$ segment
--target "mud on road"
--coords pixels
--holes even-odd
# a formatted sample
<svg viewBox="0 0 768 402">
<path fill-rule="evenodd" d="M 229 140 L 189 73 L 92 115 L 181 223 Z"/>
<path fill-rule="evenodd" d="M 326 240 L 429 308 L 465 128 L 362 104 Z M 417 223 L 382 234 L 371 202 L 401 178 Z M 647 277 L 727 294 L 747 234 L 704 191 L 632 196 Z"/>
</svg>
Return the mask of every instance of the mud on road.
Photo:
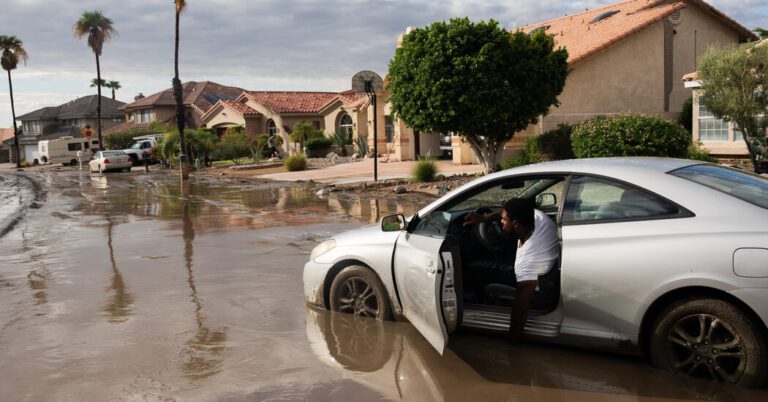
<svg viewBox="0 0 768 402">
<path fill-rule="evenodd" d="M 123 173 L 101 176 L 74 171 L 39 172 L 28 177 L 40 186 L 39 208 L 28 208 L 0 240 L 0 387 L 3 400 L 101 401 L 106 400 L 421 400 L 588 400 L 592 401 L 641 400 L 765 400 L 765 393 L 676 378 L 637 359 L 536 344 L 506 345 L 499 336 L 463 332 L 453 339 L 445 356 L 439 356 L 409 323 L 362 320 L 307 308 L 303 300 L 302 269 L 312 247 L 329 235 L 369 224 L 390 213 L 411 214 L 435 197 L 401 198 L 389 192 L 331 192 L 319 198 L 313 185 L 196 177 L 183 186 L 175 175 Z"/>
</svg>

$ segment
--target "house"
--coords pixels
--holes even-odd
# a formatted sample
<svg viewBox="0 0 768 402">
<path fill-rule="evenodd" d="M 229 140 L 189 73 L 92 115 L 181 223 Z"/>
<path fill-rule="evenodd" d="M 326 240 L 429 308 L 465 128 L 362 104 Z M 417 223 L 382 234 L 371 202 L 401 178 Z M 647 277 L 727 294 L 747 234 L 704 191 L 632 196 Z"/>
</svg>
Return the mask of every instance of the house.
<svg viewBox="0 0 768 402">
<path fill-rule="evenodd" d="M 698 142 L 714 156 L 723 159 L 745 160 L 749 154 L 748 150 L 741 133 L 734 123 L 717 119 L 699 100 L 703 92 L 702 83 L 696 71 L 683 76 L 683 82 L 686 88 L 691 88 L 693 101 L 692 118 L 692 136 L 694 142 Z M 762 40 L 757 46 L 768 46 L 768 40 Z"/>
<path fill-rule="evenodd" d="M 229 127 L 241 125 L 254 140 L 258 134 L 266 134 L 277 133 L 283 140 L 283 151 L 289 153 L 298 152 L 297 144 L 292 144 L 289 135 L 294 125 L 306 121 L 312 122 L 328 136 L 340 129 L 352 134 L 352 138 L 367 137 L 368 97 L 350 91 L 334 92 L 250 91 L 244 91 L 235 99 L 221 99 L 201 118 L 204 125 L 220 135 Z"/>
<path fill-rule="evenodd" d="M 542 30 L 554 36 L 555 44 L 568 50 L 570 73 L 559 99 L 560 105 L 552 108 L 538 123 L 517 134 L 505 147 L 505 155 L 510 156 L 521 149 L 526 137 L 540 134 L 555 128 L 560 124 L 574 124 L 597 116 L 630 113 L 659 115 L 671 120 L 679 119 L 683 104 L 691 93 L 678 78 L 695 69 L 697 58 L 713 45 L 744 42 L 757 39 L 752 32 L 704 1 L 696 0 L 630 0 L 550 20 L 527 25 L 518 29 L 527 33 Z M 396 152 L 404 158 L 413 157 L 419 138 L 402 124 L 396 123 L 400 144 L 395 145 Z M 455 137 L 452 142 L 454 163 L 472 163 L 476 160 L 469 146 Z"/>
<path fill-rule="evenodd" d="M 10 152 L 13 148 L 5 143 L 6 140 L 10 140 L 11 145 L 13 141 L 13 134 L 14 130 L 11 126 L 11 128 L 0 128 L 0 163 L 6 163 L 10 162 Z"/>
<path fill-rule="evenodd" d="M 22 132 L 19 137 L 20 159 L 33 164 L 39 162 L 37 157 L 38 151 L 38 141 L 55 139 L 65 136 L 81 136 L 81 130 L 87 126 L 97 128 L 97 113 L 98 95 L 91 95 L 76 99 L 55 107 L 45 107 L 16 117 L 22 124 Z M 112 127 L 122 124 L 124 120 L 123 113 L 117 109 L 125 103 L 101 96 L 101 120 L 103 132 Z M 8 146 L 13 147 L 14 140 L 12 138 L 2 142 Z M 10 156 L 13 158 L 13 151 Z"/>
<path fill-rule="evenodd" d="M 120 109 L 124 114 L 126 123 L 108 130 L 105 135 L 137 128 L 147 128 L 153 122 L 158 122 L 167 125 L 176 125 L 176 104 L 172 87 L 159 92 L 145 97 L 141 93 L 136 97 L 134 102 L 126 105 Z M 244 91 L 240 88 L 227 86 L 208 81 L 200 82 L 191 81 L 182 84 L 182 101 L 185 112 L 185 127 L 195 129 L 203 126 L 202 116 L 207 113 L 212 106 L 222 99 L 234 100 Z"/>
</svg>

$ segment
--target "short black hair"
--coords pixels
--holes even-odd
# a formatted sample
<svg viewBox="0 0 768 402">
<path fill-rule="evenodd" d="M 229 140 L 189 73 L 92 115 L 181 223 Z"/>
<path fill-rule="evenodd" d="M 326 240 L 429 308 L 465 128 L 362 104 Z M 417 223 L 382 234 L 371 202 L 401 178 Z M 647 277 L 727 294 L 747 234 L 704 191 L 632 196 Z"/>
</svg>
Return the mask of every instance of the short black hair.
<svg viewBox="0 0 768 402">
<path fill-rule="evenodd" d="M 534 226 L 534 203 L 532 199 L 512 198 L 505 203 L 503 208 L 505 209 L 510 220 L 516 220 L 521 224 L 529 228 Z"/>
</svg>

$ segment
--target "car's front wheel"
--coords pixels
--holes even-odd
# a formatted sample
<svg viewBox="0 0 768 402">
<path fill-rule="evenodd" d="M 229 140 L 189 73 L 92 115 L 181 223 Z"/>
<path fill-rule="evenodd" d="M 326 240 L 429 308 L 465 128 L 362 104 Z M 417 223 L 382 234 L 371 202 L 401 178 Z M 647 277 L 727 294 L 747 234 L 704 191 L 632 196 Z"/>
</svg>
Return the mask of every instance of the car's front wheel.
<svg viewBox="0 0 768 402">
<path fill-rule="evenodd" d="M 654 326 L 650 341 L 651 358 L 656 365 L 662 368 L 690 376 L 703 377 L 747 387 L 760 387 L 765 383 L 768 367 L 768 359 L 765 341 L 751 321 L 741 310 L 726 301 L 715 299 L 696 299 L 680 302 L 672 306 L 659 316 Z"/>
<path fill-rule="evenodd" d="M 330 307 L 332 311 L 344 312 L 358 316 L 374 318 L 380 320 L 392 320 L 392 313 L 388 297 L 384 288 L 377 276 L 367 267 L 354 265 L 345 268 L 334 278 L 330 291 Z"/>
</svg>

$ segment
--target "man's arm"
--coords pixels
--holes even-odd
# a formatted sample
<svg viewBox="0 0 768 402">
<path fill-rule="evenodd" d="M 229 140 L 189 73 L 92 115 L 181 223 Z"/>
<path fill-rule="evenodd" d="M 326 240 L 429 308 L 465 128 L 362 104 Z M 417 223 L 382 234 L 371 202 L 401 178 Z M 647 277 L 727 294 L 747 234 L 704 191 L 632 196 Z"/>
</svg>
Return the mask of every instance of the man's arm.
<svg viewBox="0 0 768 402">
<path fill-rule="evenodd" d="M 465 216 L 463 226 L 469 226 L 474 225 L 479 223 L 496 221 L 501 219 L 502 210 L 500 209 L 496 211 L 488 214 L 483 215 L 473 212 L 469 213 Z"/>
</svg>

